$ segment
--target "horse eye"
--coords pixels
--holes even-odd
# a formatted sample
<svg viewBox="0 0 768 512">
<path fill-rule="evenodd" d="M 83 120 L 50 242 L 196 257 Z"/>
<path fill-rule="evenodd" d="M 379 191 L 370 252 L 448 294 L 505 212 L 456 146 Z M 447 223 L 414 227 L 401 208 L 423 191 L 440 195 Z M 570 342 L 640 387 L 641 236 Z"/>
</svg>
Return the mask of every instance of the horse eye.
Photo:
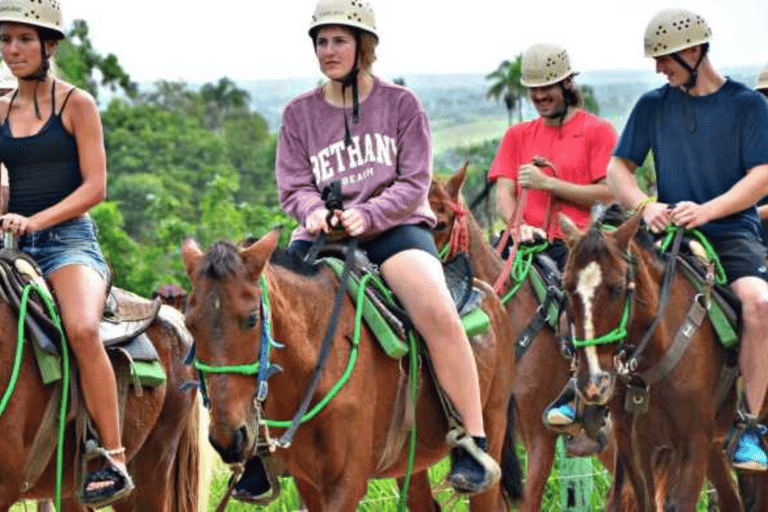
<svg viewBox="0 0 768 512">
<path fill-rule="evenodd" d="M 438 222 L 435 227 L 434 230 L 438 232 L 443 231 L 447 228 L 447 223 L 440 221 L 442 222 Z"/>
<path fill-rule="evenodd" d="M 253 329 L 256 326 L 258 322 L 258 314 L 255 312 L 253 312 L 245 319 L 244 324 L 244 328 L 247 330 Z"/>
<path fill-rule="evenodd" d="M 622 294 L 624 290 L 623 286 L 615 285 L 611 286 L 609 286 L 608 289 L 609 295 L 611 299 L 615 299 L 619 298 Z"/>
</svg>

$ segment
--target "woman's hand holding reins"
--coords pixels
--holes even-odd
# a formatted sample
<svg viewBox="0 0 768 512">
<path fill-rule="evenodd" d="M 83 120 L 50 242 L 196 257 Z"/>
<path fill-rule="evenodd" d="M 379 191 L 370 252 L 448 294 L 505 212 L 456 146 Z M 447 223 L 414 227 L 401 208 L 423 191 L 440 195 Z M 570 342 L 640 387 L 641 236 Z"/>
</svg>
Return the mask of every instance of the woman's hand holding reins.
<svg viewBox="0 0 768 512">
<path fill-rule="evenodd" d="M 366 219 L 356 208 L 349 208 L 341 212 L 336 212 L 343 228 L 350 236 L 355 237 L 362 235 L 368 228 Z"/>
<path fill-rule="evenodd" d="M 330 213 L 329 209 L 323 208 L 318 208 L 311 213 L 307 218 L 305 222 L 305 227 L 308 232 L 313 235 L 321 231 L 328 233 L 332 228 L 338 225 L 337 215 L 336 211 L 331 218 L 330 226 L 328 220 Z"/>
<path fill-rule="evenodd" d="M 17 236 L 21 236 L 27 233 L 36 231 L 33 221 L 29 218 L 15 213 L 6 213 L 0 217 L 0 229 L 4 232 L 10 232 Z"/>
</svg>

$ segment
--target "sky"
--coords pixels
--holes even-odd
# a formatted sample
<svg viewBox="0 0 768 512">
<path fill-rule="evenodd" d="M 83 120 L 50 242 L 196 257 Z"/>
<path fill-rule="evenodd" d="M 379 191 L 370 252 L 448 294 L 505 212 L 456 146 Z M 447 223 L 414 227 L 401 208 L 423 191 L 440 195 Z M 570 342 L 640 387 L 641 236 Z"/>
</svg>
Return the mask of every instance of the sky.
<svg viewBox="0 0 768 512">
<path fill-rule="evenodd" d="M 653 69 L 653 61 L 643 58 L 643 32 L 648 21 L 660 9 L 681 6 L 703 15 L 713 30 L 710 56 L 716 67 L 752 65 L 763 66 L 768 60 L 768 0 L 647 0 L 624 2 L 613 0 L 546 0 L 530 1 L 478 0 L 370 0 L 376 13 L 380 39 L 374 73 L 387 77 L 416 73 L 487 73 L 534 42 L 554 42 L 567 47 L 575 70 Z M 234 80 L 277 79 L 320 76 L 306 29 L 317 0 L 234 0 L 224 1 L 132 0 L 128 2 L 106 2 L 102 0 L 61 0 L 66 26 L 78 18 L 87 20 L 93 45 L 101 54 L 114 53 L 134 80 L 143 82 L 161 79 L 194 82 L 214 81 L 226 75 Z"/>
</svg>

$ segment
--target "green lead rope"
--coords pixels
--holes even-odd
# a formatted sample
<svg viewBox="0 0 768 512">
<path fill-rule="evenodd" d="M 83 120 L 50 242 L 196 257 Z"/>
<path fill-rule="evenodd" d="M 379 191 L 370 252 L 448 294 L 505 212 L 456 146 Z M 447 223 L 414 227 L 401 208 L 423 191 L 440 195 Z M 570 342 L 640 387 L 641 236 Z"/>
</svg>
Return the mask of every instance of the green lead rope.
<svg viewBox="0 0 768 512">
<path fill-rule="evenodd" d="M 58 431 L 58 439 L 56 453 L 55 509 L 61 511 L 61 492 L 62 484 L 64 435 L 69 401 L 69 360 L 67 343 L 58 313 L 52 299 L 46 290 L 37 283 L 31 282 L 24 287 L 20 304 L 17 331 L 17 347 L 10 382 L 0 402 L 0 415 L 1 417 L 15 389 L 20 371 L 23 355 L 25 338 L 24 333 L 25 320 L 27 313 L 27 305 L 30 292 L 34 291 L 43 300 L 54 325 L 59 333 L 61 340 L 60 348 L 62 356 L 62 389 Z"/>
<path fill-rule="evenodd" d="M 506 305 L 514 296 L 522 286 L 531 269 L 534 255 L 543 252 L 548 246 L 548 242 L 544 241 L 534 245 L 520 245 L 517 252 L 510 272 L 510 276 L 514 284 L 507 294 L 501 298 L 502 304 Z"/>
<path fill-rule="evenodd" d="M 714 249 L 708 239 L 697 229 L 685 230 L 685 234 L 692 235 L 702 245 L 709 260 L 714 263 L 715 271 L 715 282 L 720 285 L 725 285 L 727 281 L 724 269 Z M 662 241 L 660 248 L 660 252 L 666 252 L 675 235 L 678 230 L 683 229 L 677 226 L 672 225 L 667 228 L 667 233 Z"/>
</svg>

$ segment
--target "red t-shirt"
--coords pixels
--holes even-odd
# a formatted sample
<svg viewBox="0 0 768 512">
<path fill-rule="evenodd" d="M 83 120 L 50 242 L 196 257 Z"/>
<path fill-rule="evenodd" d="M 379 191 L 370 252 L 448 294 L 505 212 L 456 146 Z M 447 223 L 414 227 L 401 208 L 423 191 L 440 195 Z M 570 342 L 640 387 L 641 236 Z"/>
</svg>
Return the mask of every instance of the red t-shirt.
<svg viewBox="0 0 768 512">
<path fill-rule="evenodd" d="M 610 124 L 587 112 L 580 110 L 561 127 L 547 126 L 542 118 L 510 127 L 503 138 L 489 173 L 489 179 L 494 181 L 499 177 L 505 177 L 516 181 L 519 167 L 525 163 L 531 162 L 534 156 L 542 156 L 552 162 L 557 170 L 557 178 L 573 183 L 587 185 L 605 178 L 607 165 L 616 143 L 616 133 Z M 554 197 L 550 209 L 549 204 L 550 194 L 542 190 L 529 189 L 523 214 L 523 223 L 546 229 L 549 240 L 563 237 L 555 215 L 559 212 L 566 214 L 583 230 L 590 223 L 590 208 Z M 520 197 L 521 186 L 517 185 L 517 197 Z M 553 174 L 552 169 L 544 169 L 544 173 Z M 551 221 L 547 216 L 551 212 Z"/>
</svg>

